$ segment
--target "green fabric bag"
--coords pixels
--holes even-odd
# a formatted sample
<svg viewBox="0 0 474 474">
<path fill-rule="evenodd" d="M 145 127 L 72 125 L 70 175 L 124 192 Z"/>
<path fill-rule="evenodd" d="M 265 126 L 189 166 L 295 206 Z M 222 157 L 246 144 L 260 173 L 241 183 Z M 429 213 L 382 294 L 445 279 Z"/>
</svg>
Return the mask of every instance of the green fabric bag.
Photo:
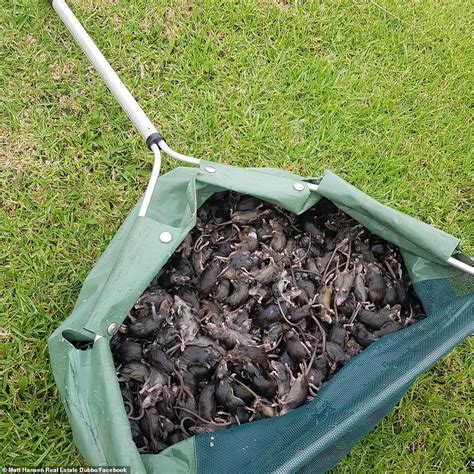
<svg viewBox="0 0 474 474">
<path fill-rule="evenodd" d="M 127 218 L 85 281 L 72 314 L 49 338 L 49 348 L 55 379 L 66 408 L 77 446 L 87 462 L 93 465 L 130 465 L 133 473 L 195 473 L 324 472 L 333 466 L 394 407 L 416 378 L 473 332 L 474 279 L 446 265 L 447 258 L 458 252 L 458 239 L 417 220 L 381 204 L 328 171 L 320 181 L 317 192 L 295 190 L 293 184 L 305 179 L 276 169 L 246 169 L 202 161 L 200 168 L 178 168 L 160 177 L 145 218 L 137 218 L 140 201 Z M 428 315 L 423 321 L 378 340 L 349 363 L 325 385 L 315 400 L 281 417 L 254 422 L 215 433 L 197 436 L 176 444 L 157 455 L 140 455 L 132 440 L 129 422 L 126 415 L 110 349 L 108 329 L 111 324 L 121 324 L 135 302 L 195 224 L 196 211 L 212 194 L 224 190 L 231 190 L 255 196 L 298 214 L 310 208 L 322 197 L 326 197 L 377 235 L 399 246 L 416 291 Z M 76 349 L 70 341 L 94 341 L 92 348 L 85 350 Z M 161 243 L 159 237 L 163 230 L 172 233 L 171 243 Z M 210 164 L 217 171 L 211 174 L 205 170 Z"/>
</svg>

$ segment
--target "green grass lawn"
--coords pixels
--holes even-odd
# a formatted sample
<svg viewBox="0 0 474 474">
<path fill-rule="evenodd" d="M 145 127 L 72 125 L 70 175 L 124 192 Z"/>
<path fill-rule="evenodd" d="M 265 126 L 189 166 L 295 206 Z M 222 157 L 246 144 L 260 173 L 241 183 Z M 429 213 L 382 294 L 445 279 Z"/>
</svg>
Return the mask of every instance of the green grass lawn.
<svg viewBox="0 0 474 474">
<path fill-rule="evenodd" d="M 209 0 L 74 0 L 71 6 L 172 147 L 194 156 L 240 166 L 275 166 L 307 176 L 319 176 L 328 168 L 380 201 L 462 238 L 465 250 L 474 254 L 471 200 L 473 171 L 472 136 L 472 40 L 474 5 L 471 1 L 348 1 L 248 0 L 241 2 Z M 2 246 L 5 275 L 1 330 L 1 465 L 71 465 L 83 462 L 73 444 L 71 432 L 53 380 L 45 340 L 72 309 L 83 280 L 145 188 L 152 160 L 139 136 L 45 0 L 0 1 L 0 53 L 2 202 L 1 221 L 7 243 Z M 473 343 L 468 340 L 421 378 L 392 413 L 343 460 L 335 472 L 376 471 L 466 471 L 472 458 L 472 378 L 469 373 Z M 165 172 L 176 164 L 165 160 Z"/>
</svg>

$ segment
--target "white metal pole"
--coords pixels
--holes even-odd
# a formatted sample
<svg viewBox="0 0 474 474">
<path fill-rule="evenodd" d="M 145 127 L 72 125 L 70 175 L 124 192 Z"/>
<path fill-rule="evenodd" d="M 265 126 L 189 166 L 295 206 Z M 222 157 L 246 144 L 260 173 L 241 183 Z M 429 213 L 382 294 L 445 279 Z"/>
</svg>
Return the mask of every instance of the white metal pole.
<svg viewBox="0 0 474 474">
<path fill-rule="evenodd" d="M 139 212 L 139 217 L 145 217 L 161 168 L 161 159 L 160 148 L 168 155 L 178 160 L 196 165 L 200 163 L 199 159 L 176 152 L 169 147 L 152 123 L 118 76 L 68 6 L 64 0 L 52 0 L 50 3 L 108 87 L 138 130 L 155 156 L 151 176 Z"/>
<path fill-rule="evenodd" d="M 160 150 L 157 144 L 153 143 L 151 146 L 151 150 L 154 155 L 154 162 L 152 171 L 147 187 L 138 215 L 140 217 L 145 217 L 151 198 L 153 194 L 156 183 L 160 173 L 161 165 L 161 159 Z"/>
<path fill-rule="evenodd" d="M 155 143 L 169 156 L 178 160 L 199 166 L 200 160 L 191 156 L 185 155 L 172 150 L 167 144 L 123 83 L 68 6 L 64 0 L 52 0 L 50 3 L 97 71 L 129 117 L 145 140 L 149 148 Z"/>
<path fill-rule="evenodd" d="M 102 78 L 145 140 L 146 140 L 153 134 L 158 134 L 157 130 L 141 108 L 90 37 L 77 19 L 64 0 L 52 0 L 51 4 L 61 19 Z"/>
<path fill-rule="evenodd" d="M 453 257 L 449 257 L 447 261 L 450 265 L 471 275 L 474 275 L 474 267 L 467 264 Z"/>
<path fill-rule="evenodd" d="M 164 140 L 159 140 L 158 145 L 163 152 L 169 156 L 178 160 L 184 162 L 196 165 L 200 165 L 200 160 L 194 157 L 190 156 L 184 155 L 173 150 L 168 146 Z"/>
</svg>

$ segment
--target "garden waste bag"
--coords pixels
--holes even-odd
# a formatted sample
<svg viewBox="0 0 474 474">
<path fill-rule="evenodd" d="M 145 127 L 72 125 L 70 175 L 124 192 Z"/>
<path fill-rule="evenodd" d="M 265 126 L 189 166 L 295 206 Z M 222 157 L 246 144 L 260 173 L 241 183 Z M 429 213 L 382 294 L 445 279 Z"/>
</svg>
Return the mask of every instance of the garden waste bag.
<svg viewBox="0 0 474 474">
<path fill-rule="evenodd" d="M 332 467 L 394 407 L 418 376 L 429 368 L 473 332 L 474 278 L 442 263 L 454 254 L 461 259 L 467 258 L 458 251 L 458 239 L 379 203 L 328 171 L 322 179 L 311 181 L 319 185 L 317 192 L 292 187 L 303 178 L 275 169 L 248 169 L 203 162 L 199 168 L 180 167 L 160 177 L 145 217 L 138 217 L 139 201 L 85 281 L 72 314 L 49 338 L 49 347 L 54 376 L 71 424 L 76 444 L 86 461 L 92 465 L 130 466 L 132 473 L 211 473 L 324 472 Z M 213 194 L 227 190 L 252 195 L 298 214 L 308 210 L 324 196 L 375 234 L 399 247 L 415 290 L 426 312 L 426 319 L 378 340 L 352 360 L 327 383 L 313 401 L 280 417 L 257 421 L 218 432 L 199 435 L 171 446 L 159 454 L 140 455 L 133 441 L 116 374 L 110 346 L 111 329 L 122 323 L 138 298 L 196 223 L 196 210 Z M 87 350 L 79 350 L 76 341 L 94 342 Z M 171 242 L 161 243 L 159 235 L 165 231 L 171 234 Z"/>
</svg>

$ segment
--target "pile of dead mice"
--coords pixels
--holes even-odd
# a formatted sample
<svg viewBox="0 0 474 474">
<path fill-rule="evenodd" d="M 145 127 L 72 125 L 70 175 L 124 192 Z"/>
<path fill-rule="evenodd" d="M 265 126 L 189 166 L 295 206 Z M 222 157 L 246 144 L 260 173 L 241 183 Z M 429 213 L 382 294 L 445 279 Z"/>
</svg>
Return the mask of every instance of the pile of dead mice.
<svg viewBox="0 0 474 474">
<path fill-rule="evenodd" d="M 324 384 L 352 358 L 379 338 L 404 328 L 425 315 L 404 271 L 398 249 L 373 235 L 368 230 L 324 199 L 300 217 L 252 197 L 227 192 L 215 194 L 198 211 L 196 226 L 138 300 L 111 344 L 118 377 L 135 444 L 141 453 L 156 453 L 175 443 L 194 435 L 283 414 L 313 399 Z"/>
</svg>

